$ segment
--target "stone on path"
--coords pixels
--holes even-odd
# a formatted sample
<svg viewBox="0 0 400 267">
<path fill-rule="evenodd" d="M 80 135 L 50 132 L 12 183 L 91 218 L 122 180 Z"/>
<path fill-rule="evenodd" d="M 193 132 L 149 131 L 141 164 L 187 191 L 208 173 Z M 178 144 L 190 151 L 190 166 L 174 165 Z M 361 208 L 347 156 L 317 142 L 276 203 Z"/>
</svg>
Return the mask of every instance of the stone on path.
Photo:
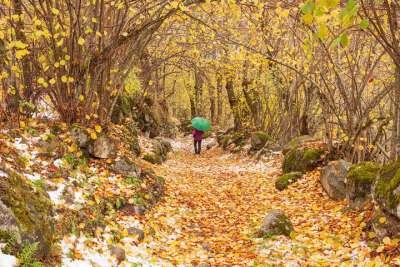
<svg viewBox="0 0 400 267">
<path fill-rule="evenodd" d="M 269 236 L 282 235 L 289 236 L 290 234 L 294 229 L 292 224 L 290 220 L 283 211 L 279 210 L 271 210 L 265 217 L 259 232 L 259 235 L 264 236 Z"/>
<path fill-rule="evenodd" d="M 352 164 L 343 160 L 339 160 L 337 161 L 332 161 L 325 167 L 321 171 L 320 180 L 323 188 L 330 198 L 334 200 L 341 200 L 346 198 L 346 186 L 345 182 L 347 174 Z"/>
</svg>

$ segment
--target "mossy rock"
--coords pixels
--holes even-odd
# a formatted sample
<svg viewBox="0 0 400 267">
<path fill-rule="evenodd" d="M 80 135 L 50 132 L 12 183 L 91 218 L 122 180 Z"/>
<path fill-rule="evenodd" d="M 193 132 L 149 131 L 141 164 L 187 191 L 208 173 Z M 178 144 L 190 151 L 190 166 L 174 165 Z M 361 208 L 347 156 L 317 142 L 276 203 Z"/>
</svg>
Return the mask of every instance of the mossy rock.
<svg viewBox="0 0 400 267">
<path fill-rule="evenodd" d="M 0 166 L 0 170 L 7 175 L 0 178 L 0 201 L 13 213 L 19 232 L 9 233 L 8 237 L 15 237 L 16 235 L 20 237 L 20 244 L 16 244 L 16 248 L 21 249 L 23 244 L 31 244 L 38 242 L 37 258 L 44 258 L 49 255 L 54 239 L 54 231 L 53 210 L 52 203 L 47 194 L 42 188 L 34 187 L 30 181 L 9 168 L 4 166 Z M 2 228 L 2 233 L 0 239 L 0 243 L 8 243 L 6 230 Z M 16 254 L 21 251 L 14 251 Z"/>
<path fill-rule="evenodd" d="M 278 235 L 281 235 L 290 236 L 290 234 L 294 229 L 292 224 L 289 218 L 285 215 L 283 211 L 279 210 L 271 210 L 265 217 L 263 221 L 263 223 L 259 231 L 259 236 L 262 237 L 270 237 Z"/>
<path fill-rule="evenodd" d="M 370 199 L 372 186 L 374 182 L 381 167 L 379 164 L 372 162 L 361 162 L 363 163 L 356 164 L 351 167 L 347 175 L 346 180 L 346 197 L 348 200 L 351 207 L 356 208 L 360 208 Z"/>
<path fill-rule="evenodd" d="M 389 237 L 393 239 L 396 238 L 400 238 L 400 221 L 397 217 L 390 214 L 386 213 L 379 209 L 378 209 L 376 210 L 375 210 L 371 220 L 370 223 L 374 232 L 376 233 L 376 238 L 380 241 L 382 241 L 385 237 Z"/>
<path fill-rule="evenodd" d="M 235 144 L 237 146 L 244 146 L 245 144 L 246 138 L 246 134 L 243 132 L 234 132 L 231 136 L 231 143 Z"/>
<path fill-rule="evenodd" d="M 267 142 L 267 141 L 271 140 L 270 136 L 265 132 L 261 131 L 256 131 L 258 132 L 253 132 L 251 135 L 251 149 L 257 151 L 263 148 Z"/>
<path fill-rule="evenodd" d="M 153 164 L 162 164 L 162 160 L 160 156 L 161 155 L 158 155 L 154 153 L 148 153 L 143 156 L 143 158 L 144 160 Z"/>
<path fill-rule="evenodd" d="M 224 135 L 221 141 L 221 144 L 224 149 L 225 149 L 229 146 L 231 138 L 231 136 L 230 135 L 226 135 L 225 137 Z"/>
<path fill-rule="evenodd" d="M 374 200 L 376 201 L 383 211 L 387 212 L 400 219 L 400 161 L 396 161 L 388 164 L 382 167 L 378 173 L 376 181 L 374 185 L 373 196 Z"/>
<path fill-rule="evenodd" d="M 285 155 L 282 168 L 284 173 L 297 172 L 301 172 L 303 173 L 307 171 L 311 171 L 321 163 L 323 155 L 324 155 L 325 151 L 324 149 L 302 148 L 300 149 L 297 148 L 293 149 Z"/>
<path fill-rule="evenodd" d="M 137 156 L 140 155 L 141 151 L 138 135 L 138 130 L 132 123 L 128 128 L 129 133 L 128 142 L 129 148 L 132 153 Z"/>
<path fill-rule="evenodd" d="M 291 172 L 278 177 L 275 183 L 275 187 L 280 191 L 284 190 L 284 189 L 288 188 L 289 185 L 294 183 L 298 180 L 302 178 L 303 174 L 304 173 L 298 172 Z"/>
<path fill-rule="evenodd" d="M 246 133 L 242 132 L 235 132 L 231 133 L 226 133 L 222 135 L 218 135 L 217 138 L 218 143 L 225 149 L 229 147 L 230 145 L 234 145 L 235 147 L 239 147 L 239 148 L 243 147 L 246 143 L 247 136 Z"/>
<path fill-rule="evenodd" d="M 307 143 L 316 141 L 318 139 L 311 137 L 313 136 L 305 135 L 303 136 L 299 136 L 292 139 L 285 145 L 282 152 L 285 154 L 289 152 L 299 146 L 303 145 Z"/>
</svg>

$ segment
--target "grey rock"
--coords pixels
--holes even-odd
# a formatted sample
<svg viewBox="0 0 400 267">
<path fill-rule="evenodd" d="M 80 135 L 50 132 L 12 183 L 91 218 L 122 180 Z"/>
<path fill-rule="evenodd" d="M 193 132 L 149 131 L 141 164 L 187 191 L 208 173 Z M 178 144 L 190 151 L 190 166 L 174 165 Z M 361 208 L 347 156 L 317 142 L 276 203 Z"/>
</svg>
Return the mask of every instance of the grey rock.
<svg viewBox="0 0 400 267">
<path fill-rule="evenodd" d="M 384 237 L 396 238 L 400 237 L 400 220 L 396 217 L 388 213 L 386 213 L 378 209 L 379 210 L 375 210 L 371 221 L 372 228 L 376 234 L 378 239 L 382 241 Z M 385 218 L 384 222 L 380 220 L 382 219 L 380 218 Z"/>
<path fill-rule="evenodd" d="M 288 217 L 287 217 L 283 211 L 279 210 L 271 210 L 265 217 L 259 232 L 259 235 L 263 236 L 268 235 L 274 236 L 275 235 L 282 235 L 289 236 L 290 234 L 293 230 L 294 229 L 292 224 Z"/>
<path fill-rule="evenodd" d="M 251 135 L 251 149 L 254 150 L 259 150 L 263 148 L 267 142 L 269 138 L 268 134 L 264 132 L 260 131 L 256 132 L 253 132 Z"/>
<path fill-rule="evenodd" d="M 113 246 L 111 249 L 111 255 L 112 255 L 117 259 L 118 263 L 120 263 L 126 259 L 126 253 L 124 249 L 118 246 Z"/>
<path fill-rule="evenodd" d="M 128 227 L 127 231 L 129 235 L 136 235 L 139 242 L 144 240 L 145 236 L 144 231 L 140 229 L 133 227 L 129 228 Z"/>
<path fill-rule="evenodd" d="M 343 160 L 334 161 L 330 162 L 327 166 L 322 169 L 320 177 L 320 181 L 325 191 L 331 199 L 336 200 L 342 200 L 346 198 L 346 182 L 345 184 L 347 174 L 352 164 Z"/>
<path fill-rule="evenodd" d="M 141 168 L 137 166 L 131 161 L 128 158 L 124 157 L 124 158 L 116 160 L 111 169 L 117 173 L 128 176 L 139 177 L 141 176 Z"/>
<path fill-rule="evenodd" d="M 138 205 L 134 207 L 134 210 L 136 214 L 143 215 L 145 214 L 146 208 L 142 205 Z"/>
<path fill-rule="evenodd" d="M 218 144 L 216 140 L 211 141 L 213 142 L 208 143 L 206 147 L 207 147 L 208 150 L 214 148 L 212 147 L 216 147 Z"/>
<path fill-rule="evenodd" d="M 116 154 L 116 148 L 114 142 L 107 136 L 103 134 L 98 137 L 94 142 L 89 145 L 88 150 L 89 154 L 94 157 L 97 158 L 102 159 L 106 159 L 114 157 Z"/>
<path fill-rule="evenodd" d="M 80 148 L 87 148 L 89 144 L 90 139 L 86 131 L 83 129 L 79 127 L 75 127 L 71 130 L 71 134 L 77 144 Z"/>
</svg>

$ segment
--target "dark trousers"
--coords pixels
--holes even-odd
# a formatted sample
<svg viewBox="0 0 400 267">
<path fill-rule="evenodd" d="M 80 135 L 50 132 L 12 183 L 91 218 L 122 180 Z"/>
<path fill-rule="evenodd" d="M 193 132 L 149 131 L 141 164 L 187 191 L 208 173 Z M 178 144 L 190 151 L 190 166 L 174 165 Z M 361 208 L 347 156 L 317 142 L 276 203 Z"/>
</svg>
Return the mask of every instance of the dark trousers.
<svg viewBox="0 0 400 267">
<path fill-rule="evenodd" d="M 196 141 L 195 139 L 194 144 L 195 154 L 200 154 L 201 150 L 201 145 L 202 141 L 200 140 L 201 141 Z"/>
</svg>

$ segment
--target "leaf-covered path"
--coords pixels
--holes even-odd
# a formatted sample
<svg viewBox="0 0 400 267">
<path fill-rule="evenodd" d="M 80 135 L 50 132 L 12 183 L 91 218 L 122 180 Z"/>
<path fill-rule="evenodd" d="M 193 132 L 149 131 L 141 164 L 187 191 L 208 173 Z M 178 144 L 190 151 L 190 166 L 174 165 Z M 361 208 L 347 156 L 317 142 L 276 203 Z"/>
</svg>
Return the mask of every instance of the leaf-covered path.
<svg viewBox="0 0 400 267">
<path fill-rule="evenodd" d="M 205 152 L 200 156 L 193 155 L 187 139 L 186 145 L 172 155 L 168 161 L 157 169 L 158 173 L 166 178 L 166 195 L 161 203 L 146 215 L 153 236 L 145 240 L 146 245 L 150 247 L 153 255 L 164 259 L 173 265 L 196 266 L 201 263 L 206 263 L 210 266 L 358 266 L 364 266 L 368 259 L 369 249 L 360 240 L 363 215 L 345 211 L 344 203 L 333 202 L 324 195 L 318 181 L 318 172 L 309 174 L 296 185 L 283 192 L 276 191 L 274 184 L 275 177 L 279 174 L 279 160 L 263 163 L 256 163 L 250 160 L 227 154 L 219 149 L 214 149 Z M 292 220 L 296 231 L 291 238 L 281 237 L 265 240 L 255 238 L 255 234 L 265 214 L 272 209 L 283 209 Z"/>
</svg>

